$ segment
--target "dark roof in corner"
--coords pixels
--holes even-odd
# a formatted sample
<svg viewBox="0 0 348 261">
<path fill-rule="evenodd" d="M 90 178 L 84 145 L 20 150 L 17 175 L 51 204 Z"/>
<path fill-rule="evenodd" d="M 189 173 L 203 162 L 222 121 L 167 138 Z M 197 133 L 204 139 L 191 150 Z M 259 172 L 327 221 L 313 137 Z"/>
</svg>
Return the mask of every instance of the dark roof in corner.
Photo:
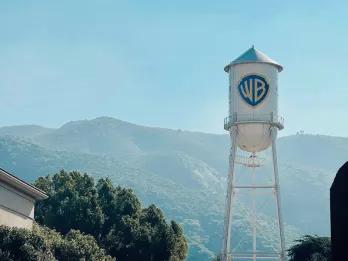
<svg viewBox="0 0 348 261">
<path fill-rule="evenodd" d="M 238 64 L 249 63 L 265 63 L 273 65 L 277 68 L 279 72 L 283 70 L 283 68 L 280 64 L 263 53 L 252 46 L 252 47 L 245 52 L 226 66 L 225 66 L 224 70 L 229 73 L 229 68 L 234 65 Z"/>
<path fill-rule="evenodd" d="M 0 181 L 4 182 L 5 183 L 11 187 L 18 190 L 19 191 L 36 200 L 46 199 L 48 197 L 46 193 L 45 192 L 26 182 L 13 175 L 5 170 L 1 168 L 0 169 Z"/>
</svg>

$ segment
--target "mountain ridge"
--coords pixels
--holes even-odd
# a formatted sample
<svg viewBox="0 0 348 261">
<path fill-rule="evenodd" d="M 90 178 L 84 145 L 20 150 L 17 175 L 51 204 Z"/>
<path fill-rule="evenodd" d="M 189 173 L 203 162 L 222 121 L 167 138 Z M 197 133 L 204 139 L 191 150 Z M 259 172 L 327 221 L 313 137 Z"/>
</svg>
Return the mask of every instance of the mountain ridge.
<svg viewBox="0 0 348 261">
<path fill-rule="evenodd" d="M 229 136 L 226 132 L 226 134 L 211 133 L 198 131 L 178 129 L 175 129 L 164 127 L 149 126 L 138 124 L 115 118 L 108 116 L 100 116 L 92 119 L 76 120 L 70 121 L 61 125 L 62 126 L 54 128 L 52 127 L 45 127 L 44 125 L 36 124 L 25 124 L 0 126 L 0 135 L 5 135 L 16 136 L 16 131 L 27 131 L 26 128 L 31 128 L 40 130 L 45 131 L 55 131 L 60 129 L 64 129 L 68 127 L 79 125 L 83 123 L 98 123 L 96 122 L 103 123 L 108 122 L 119 123 L 127 125 L 133 127 L 143 128 L 155 130 L 177 132 L 184 132 L 194 134 L 220 136 Z M 287 139 L 292 137 L 309 136 L 314 136 L 318 137 L 327 138 L 341 139 L 343 140 L 348 139 L 348 137 L 341 136 L 337 136 L 321 134 L 317 134 L 305 133 L 301 134 L 297 133 L 298 134 L 294 134 L 278 137 L 278 139 Z M 40 133 L 34 133 L 39 135 Z"/>
<path fill-rule="evenodd" d="M 226 181 L 228 166 L 229 136 L 222 134 L 211 134 L 142 126 L 107 117 L 100 117 L 96 119 L 70 122 L 56 129 L 16 126 L 0 128 L 0 164 L 20 177 L 30 181 L 41 175 L 53 174 L 63 168 L 67 170 L 77 170 L 89 173 L 96 177 L 108 176 L 117 184 L 133 188 L 145 204 L 154 203 L 164 209 L 167 216 L 183 224 L 191 245 L 189 260 L 207 260 L 215 253 L 219 251 L 221 241 Z M 312 233 L 325 235 L 329 234 L 329 198 L 327 193 L 336 170 L 348 159 L 348 138 L 319 135 L 300 134 L 282 137 L 277 140 L 279 160 L 279 167 L 284 215 L 287 229 L 287 237 L 289 242 L 303 233 Z M 275 228 L 270 214 L 271 206 L 267 206 L 263 213 L 266 221 L 261 228 L 263 232 L 257 240 L 270 248 L 276 244 L 272 239 Z M 240 220 L 235 231 L 236 238 L 242 238 L 242 233 L 250 233 L 245 226 L 248 222 L 249 213 L 241 202 L 233 220 Z M 266 161 L 264 167 L 260 168 L 260 177 L 271 171 L 270 152 L 262 153 Z M 247 173 L 239 166 L 236 171 L 246 177 Z M 241 246 L 245 248 L 249 246 L 245 241 Z"/>
</svg>

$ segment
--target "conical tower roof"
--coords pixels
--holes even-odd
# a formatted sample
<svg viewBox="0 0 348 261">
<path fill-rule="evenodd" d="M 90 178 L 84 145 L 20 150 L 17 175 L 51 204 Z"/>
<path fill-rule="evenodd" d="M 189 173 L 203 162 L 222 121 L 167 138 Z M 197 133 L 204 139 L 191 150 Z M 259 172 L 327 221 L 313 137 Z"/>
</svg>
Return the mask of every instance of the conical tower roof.
<svg viewBox="0 0 348 261">
<path fill-rule="evenodd" d="M 263 53 L 252 46 L 250 49 L 249 49 L 236 59 L 226 66 L 225 65 L 224 71 L 228 72 L 231 66 L 238 64 L 247 63 L 265 63 L 270 64 L 276 66 L 279 72 L 283 70 L 283 68 L 280 64 Z"/>
</svg>

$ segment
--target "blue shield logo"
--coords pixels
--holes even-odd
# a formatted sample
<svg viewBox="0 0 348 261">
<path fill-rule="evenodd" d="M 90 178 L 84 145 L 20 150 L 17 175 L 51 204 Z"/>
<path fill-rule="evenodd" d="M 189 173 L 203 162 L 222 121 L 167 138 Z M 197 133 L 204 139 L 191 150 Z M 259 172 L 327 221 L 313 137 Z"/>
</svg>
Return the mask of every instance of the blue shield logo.
<svg viewBox="0 0 348 261">
<path fill-rule="evenodd" d="M 258 105 L 264 100 L 268 93 L 269 89 L 269 85 L 266 80 L 262 76 L 256 75 L 249 75 L 244 77 L 243 77 L 239 83 L 238 88 L 240 94 L 244 101 L 248 104 L 252 106 L 256 106 Z"/>
</svg>

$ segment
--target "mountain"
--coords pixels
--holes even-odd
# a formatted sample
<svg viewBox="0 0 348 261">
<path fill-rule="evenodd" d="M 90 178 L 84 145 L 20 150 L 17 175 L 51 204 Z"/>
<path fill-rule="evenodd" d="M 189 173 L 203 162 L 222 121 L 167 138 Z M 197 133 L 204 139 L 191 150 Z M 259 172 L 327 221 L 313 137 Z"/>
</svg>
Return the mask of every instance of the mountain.
<svg viewBox="0 0 348 261">
<path fill-rule="evenodd" d="M 0 135 L 3 136 L 9 135 L 10 136 L 14 136 L 27 138 L 31 138 L 36 136 L 37 135 L 41 135 L 53 131 L 53 129 L 47 128 L 42 127 L 37 125 L 21 125 L 19 126 L 11 126 L 1 127 L 0 130 Z"/>
<path fill-rule="evenodd" d="M 50 129 L 37 126 L 17 126 L 0 128 L 0 166 L 29 181 L 33 181 L 36 177 L 54 173 L 63 168 L 67 170 L 78 170 L 89 173 L 97 177 L 108 176 L 117 184 L 133 188 L 145 204 L 154 203 L 163 209 L 168 218 L 174 219 L 183 224 L 190 243 L 190 253 L 189 260 L 208 260 L 214 253 L 218 252 L 221 244 L 226 180 L 228 162 L 229 136 L 141 126 L 111 118 L 102 117 L 96 119 L 70 122 L 57 129 Z M 348 138 L 301 134 L 279 138 L 278 143 L 279 167 L 283 208 L 288 243 L 303 233 L 329 235 L 329 187 L 337 170 L 348 158 Z M 258 242 L 268 248 L 274 248 L 278 242 L 273 240 L 276 226 L 272 212 L 273 200 L 265 198 L 264 205 L 260 218 Z M 234 215 L 234 240 L 239 240 L 251 236 L 247 226 L 252 216 L 246 200 L 240 199 Z M 258 177 L 265 177 L 271 171 L 269 150 L 262 154 L 265 159 L 265 164 L 257 173 Z M 241 180 L 247 180 L 248 174 L 244 169 L 237 166 L 236 172 L 241 175 Z M 239 247 L 248 248 L 247 241 L 243 239 Z"/>
</svg>

